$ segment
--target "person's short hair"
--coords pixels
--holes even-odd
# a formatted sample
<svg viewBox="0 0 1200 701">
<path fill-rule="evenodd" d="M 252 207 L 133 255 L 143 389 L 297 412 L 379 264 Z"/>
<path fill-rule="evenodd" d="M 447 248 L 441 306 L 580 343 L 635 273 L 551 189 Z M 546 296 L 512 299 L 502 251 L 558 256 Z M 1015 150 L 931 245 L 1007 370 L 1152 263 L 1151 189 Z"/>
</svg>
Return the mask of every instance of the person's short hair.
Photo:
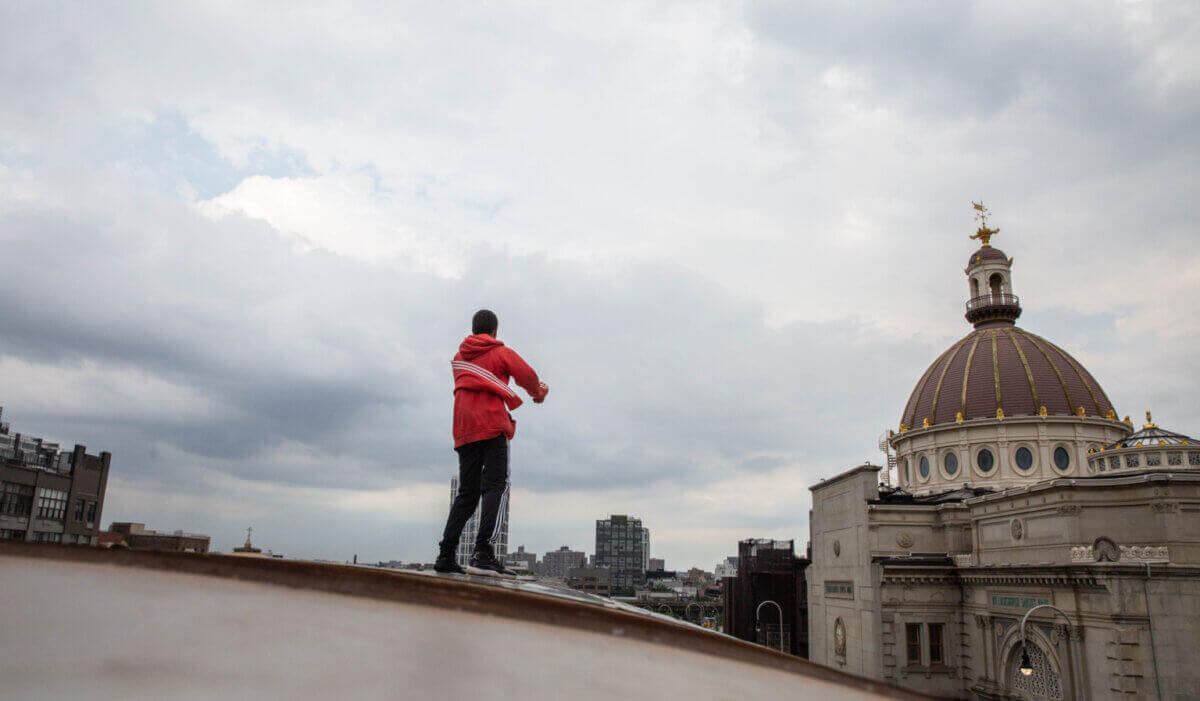
<svg viewBox="0 0 1200 701">
<path fill-rule="evenodd" d="M 472 320 L 472 334 L 484 334 L 495 335 L 498 328 L 498 319 L 495 313 L 486 309 L 482 309 L 475 313 Z"/>
</svg>

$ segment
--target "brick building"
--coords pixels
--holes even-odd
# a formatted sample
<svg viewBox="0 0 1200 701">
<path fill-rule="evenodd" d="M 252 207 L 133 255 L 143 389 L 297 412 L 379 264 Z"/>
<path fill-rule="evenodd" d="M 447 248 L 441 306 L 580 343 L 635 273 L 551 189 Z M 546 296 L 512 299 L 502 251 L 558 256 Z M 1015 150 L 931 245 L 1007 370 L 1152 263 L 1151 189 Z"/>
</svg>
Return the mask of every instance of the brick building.
<svg viewBox="0 0 1200 701">
<path fill-rule="evenodd" d="M 607 568 L 585 567 L 576 567 L 568 570 L 566 578 L 566 583 L 570 588 L 604 597 L 611 596 L 611 570 Z"/>
<path fill-rule="evenodd" d="M 191 534 L 179 531 L 169 534 L 146 529 L 144 524 L 127 522 L 113 522 L 108 531 L 101 534 L 101 540 L 113 547 L 123 546 L 133 550 L 149 550 L 186 551 L 201 553 L 208 553 L 210 541 L 209 535 Z"/>
<path fill-rule="evenodd" d="M 0 539 L 8 540 L 96 545 L 111 455 L 104 451 L 98 456 L 88 455 L 84 446 L 78 444 L 70 451 L 60 450 L 58 444 L 11 431 L 8 424 L 0 422 Z"/>
<path fill-rule="evenodd" d="M 581 551 L 573 551 L 565 545 L 556 551 L 547 551 L 543 557 L 541 573 L 545 576 L 566 579 L 569 569 L 583 567 L 587 560 L 586 554 Z"/>
<path fill-rule="evenodd" d="M 737 576 L 723 579 L 725 633 L 735 637 L 785 651 L 800 657 L 808 658 L 808 622 L 806 569 L 810 560 L 795 556 L 793 541 L 751 539 L 739 542 Z"/>
<path fill-rule="evenodd" d="M 612 571 L 612 586 L 615 592 L 631 595 L 636 588 L 644 584 L 649 558 L 649 530 L 643 527 L 641 519 L 620 515 L 612 515 L 608 519 L 596 520 L 595 553 L 597 567 L 609 567 Z"/>
</svg>

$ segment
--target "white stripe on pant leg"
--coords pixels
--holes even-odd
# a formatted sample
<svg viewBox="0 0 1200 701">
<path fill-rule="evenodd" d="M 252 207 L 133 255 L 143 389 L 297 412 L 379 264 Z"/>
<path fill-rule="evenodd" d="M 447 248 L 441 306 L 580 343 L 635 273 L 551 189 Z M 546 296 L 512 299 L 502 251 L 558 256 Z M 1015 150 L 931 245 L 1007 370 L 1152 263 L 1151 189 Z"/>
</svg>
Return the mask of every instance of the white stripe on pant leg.
<svg viewBox="0 0 1200 701">
<path fill-rule="evenodd" d="M 506 482 L 504 491 L 501 497 L 500 505 L 497 511 L 496 522 L 492 536 L 489 539 L 489 544 L 494 546 L 501 533 L 504 515 L 507 505 L 511 483 L 511 440 L 506 437 Z"/>
<path fill-rule="evenodd" d="M 489 544 L 494 545 L 501 533 L 504 515 L 507 505 L 510 488 L 510 483 L 506 480 L 506 485 L 501 497 L 500 503 L 497 512 L 496 521 L 493 533 L 489 539 Z"/>
</svg>

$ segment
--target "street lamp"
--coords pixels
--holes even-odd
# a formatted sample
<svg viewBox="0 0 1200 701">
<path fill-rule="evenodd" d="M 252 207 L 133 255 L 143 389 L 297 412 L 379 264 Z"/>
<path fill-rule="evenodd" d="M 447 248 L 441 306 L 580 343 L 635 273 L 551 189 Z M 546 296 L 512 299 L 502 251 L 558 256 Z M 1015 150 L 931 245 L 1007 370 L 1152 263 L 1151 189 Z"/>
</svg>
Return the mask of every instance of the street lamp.
<svg viewBox="0 0 1200 701">
<path fill-rule="evenodd" d="M 779 639 L 780 645 L 780 651 L 786 653 L 786 652 L 783 648 L 783 618 L 781 606 L 777 602 L 770 600 L 765 600 L 756 607 L 756 623 L 760 623 L 760 612 L 762 607 L 767 604 L 771 604 L 775 606 L 778 612 L 780 625 L 780 635 Z"/>
<path fill-rule="evenodd" d="M 1032 675 L 1033 670 L 1031 661 L 1026 643 L 1026 626 L 1029 616 L 1035 611 L 1042 608 L 1046 608 L 1051 609 L 1061 615 L 1067 621 L 1068 629 L 1074 638 L 1074 625 L 1067 614 L 1057 607 L 1050 604 L 1039 604 L 1029 609 L 1023 616 L 1020 629 L 1021 635 L 1022 656 L 1020 664 L 1019 670 L 1022 675 L 1027 677 Z"/>
</svg>

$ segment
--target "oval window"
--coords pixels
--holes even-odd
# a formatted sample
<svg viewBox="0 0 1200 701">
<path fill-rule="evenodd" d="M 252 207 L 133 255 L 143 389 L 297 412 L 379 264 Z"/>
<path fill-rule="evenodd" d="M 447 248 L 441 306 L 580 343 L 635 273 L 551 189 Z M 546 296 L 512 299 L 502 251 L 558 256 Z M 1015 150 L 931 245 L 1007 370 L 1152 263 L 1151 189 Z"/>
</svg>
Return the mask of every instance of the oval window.
<svg viewBox="0 0 1200 701">
<path fill-rule="evenodd" d="M 958 462 L 956 454 L 952 453 L 947 453 L 944 458 L 944 465 L 946 473 L 952 476 L 956 474 L 958 469 Z"/>
<path fill-rule="evenodd" d="M 994 457 L 990 450 L 984 449 L 977 454 L 977 466 L 981 471 L 986 473 L 991 471 L 994 466 Z"/>
<path fill-rule="evenodd" d="M 930 468 L 928 458 L 923 455 L 920 460 L 919 467 L 919 472 L 922 479 L 928 479 L 930 472 Z"/>
<path fill-rule="evenodd" d="M 1033 456 L 1031 451 L 1025 447 L 1019 447 L 1015 454 L 1015 458 L 1018 468 L 1024 471 L 1031 469 L 1033 462 Z"/>
<path fill-rule="evenodd" d="M 1067 470 L 1070 466 L 1070 455 L 1066 448 L 1059 446 L 1054 450 L 1053 457 L 1055 464 L 1059 470 Z"/>
</svg>

